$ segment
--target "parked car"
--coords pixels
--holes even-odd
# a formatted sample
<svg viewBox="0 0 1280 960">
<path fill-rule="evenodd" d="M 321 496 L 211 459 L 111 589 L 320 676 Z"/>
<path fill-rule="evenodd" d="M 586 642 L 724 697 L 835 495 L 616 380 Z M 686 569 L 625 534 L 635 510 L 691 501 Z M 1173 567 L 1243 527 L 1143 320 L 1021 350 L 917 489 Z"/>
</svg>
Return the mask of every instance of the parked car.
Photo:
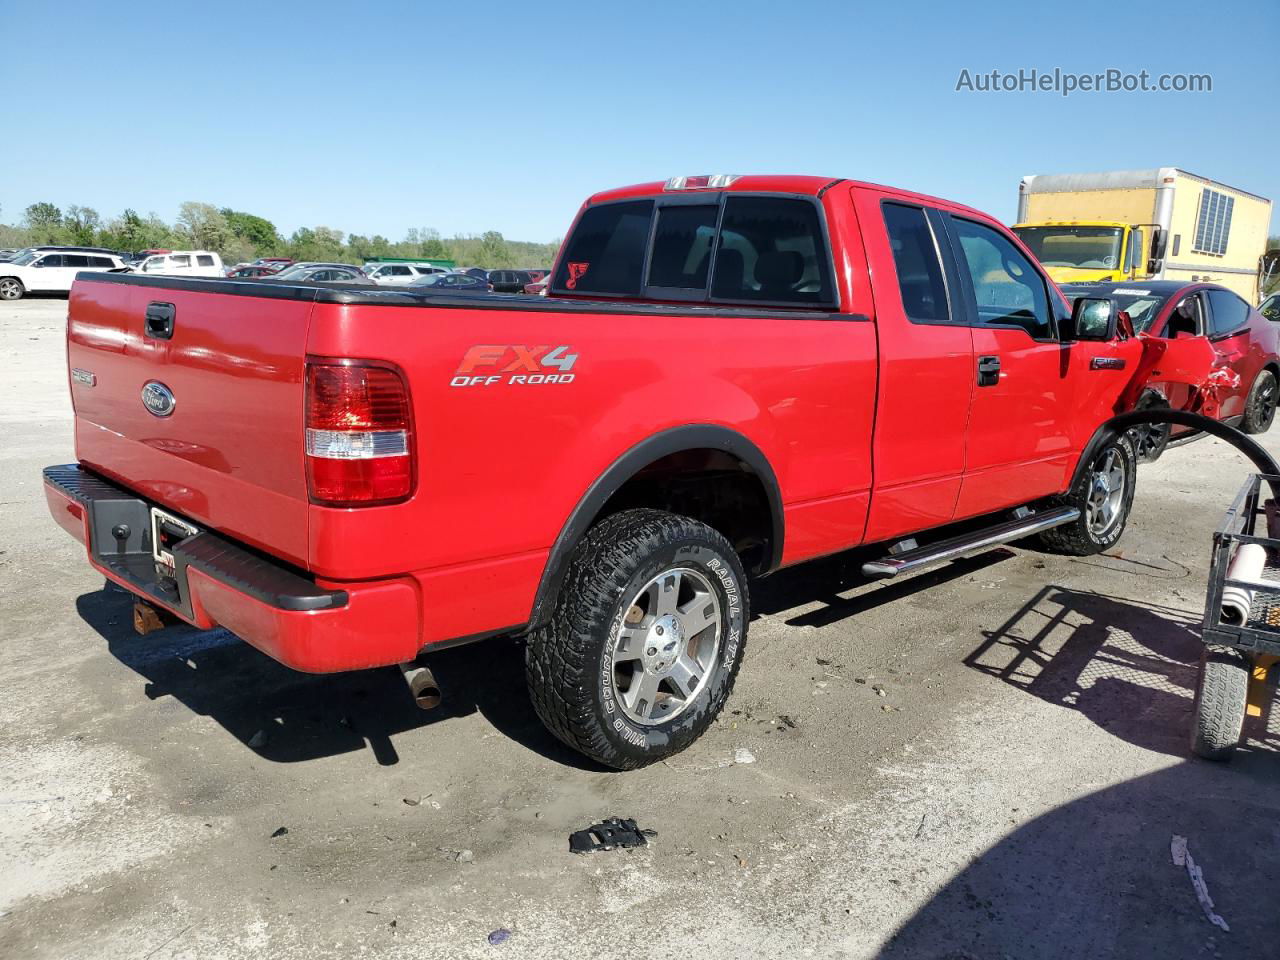
<svg viewBox="0 0 1280 960">
<path fill-rule="evenodd" d="M 167 253 L 151 255 L 133 268 L 138 272 L 174 276 L 203 277 L 224 277 L 225 270 L 220 255 L 210 251 L 188 250 L 176 250 Z"/>
<path fill-rule="evenodd" d="M 549 273 L 543 272 L 541 276 L 524 285 L 523 290 L 525 294 L 546 296 L 547 288 L 549 283 L 550 277 Z"/>
<path fill-rule="evenodd" d="M 19 256 L 11 261 L 0 263 L 0 300 L 17 300 L 30 293 L 66 292 L 70 290 L 77 274 L 83 272 L 103 272 L 122 269 L 125 263 L 116 254 L 46 252 L 37 249 Z"/>
<path fill-rule="evenodd" d="M 450 272 L 465 274 L 476 278 L 488 283 L 488 272 L 481 268 L 475 267 L 456 267 Z"/>
<path fill-rule="evenodd" d="M 283 269 L 295 263 L 294 259 L 286 257 L 263 257 L 253 261 L 253 266 L 265 266 L 278 271 Z"/>
<path fill-rule="evenodd" d="M 423 277 L 450 272 L 445 268 L 427 264 L 407 263 L 368 263 L 364 268 L 368 278 L 381 285 L 405 286 Z"/>
<path fill-rule="evenodd" d="M 19 256 L 30 253 L 44 253 L 53 252 L 81 254 L 80 253 L 98 254 L 112 256 L 121 256 L 117 252 L 108 248 L 87 246 L 47 245 L 23 247 L 13 252 L 10 260 L 15 259 Z"/>
<path fill-rule="evenodd" d="M 317 262 L 299 262 L 264 278 L 274 281 L 298 283 L 303 282 L 335 282 L 367 284 L 371 282 L 362 269 L 349 264 Z"/>
<path fill-rule="evenodd" d="M 404 663 L 454 643 L 499 634 L 522 635 L 534 709 L 556 737 L 600 763 L 627 770 L 687 748 L 720 714 L 747 648 L 749 576 L 862 545 L 884 545 L 863 572 L 884 578 L 1035 534 L 1054 550 L 1085 556 L 1112 548 L 1126 529 L 1137 469 L 1131 442 L 1109 426 L 1144 349 L 1138 338 L 1120 336 L 1109 299 L 1081 297 L 1071 313 L 1056 287 L 999 220 L 946 200 L 832 177 L 682 177 L 593 195 L 578 213 L 551 278 L 556 301 L 416 297 L 392 306 L 375 291 L 240 284 L 226 297 L 215 280 L 189 288 L 149 274 L 82 275 L 70 299 L 67 344 L 78 462 L 45 469 L 45 492 L 55 521 L 85 544 L 92 568 L 145 602 L 201 628 L 223 627 L 296 670 L 330 672 Z M 147 337 L 172 335 L 176 350 L 147 349 Z M 416 665 L 410 689 L 430 677 Z"/>
<path fill-rule="evenodd" d="M 466 274 L 447 272 L 418 278 L 410 284 L 408 288 L 415 291 L 467 294 L 487 294 L 491 292 L 488 282 Z"/>
<path fill-rule="evenodd" d="M 11 260 L 18 255 L 19 250 L 15 248 L 5 248 L 0 250 L 0 262 L 5 262 Z"/>
<path fill-rule="evenodd" d="M 495 270 L 489 272 L 488 279 L 494 291 L 504 293 L 522 293 L 524 286 L 532 280 L 527 271 L 519 270 Z"/>
<path fill-rule="evenodd" d="M 1280 392 L 1280 331 L 1234 292 L 1218 284 L 1164 280 L 1092 284 L 1066 284 L 1061 287 L 1068 299 L 1106 297 L 1129 318 L 1135 332 L 1153 341 L 1142 382 L 1135 385 L 1133 408 L 1162 407 L 1197 409 L 1204 406 L 1205 398 L 1186 382 L 1171 382 L 1164 377 L 1182 363 L 1181 357 L 1212 351 L 1214 401 L 1211 407 L 1221 419 L 1249 433 L 1265 433 L 1272 425 Z M 1189 433 L 1189 428 L 1154 425 L 1132 433 L 1141 460 L 1153 461 L 1163 453 L 1170 439 Z"/>
<path fill-rule="evenodd" d="M 1270 321 L 1280 321 L 1280 293 L 1275 293 L 1263 300 L 1258 309 L 1259 313 L 1265 318 Z"/>
</svg>

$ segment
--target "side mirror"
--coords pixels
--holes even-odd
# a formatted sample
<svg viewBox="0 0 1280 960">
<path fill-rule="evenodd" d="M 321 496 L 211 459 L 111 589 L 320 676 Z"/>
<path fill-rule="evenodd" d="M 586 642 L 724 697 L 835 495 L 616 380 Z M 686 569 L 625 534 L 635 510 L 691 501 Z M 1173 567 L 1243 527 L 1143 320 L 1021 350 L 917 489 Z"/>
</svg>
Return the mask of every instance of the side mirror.
<svg viewBox="0 0 1280 960">
<path fill-rule="evenodd" d="M 1095 298 L 1081 297 L 1074 302 L 1072 313 L 1070 335 L 1068 339 L 1080 341 L 1110 341 L 1116 337 L 1118 322 L 1118 318 L 1110 298 Z"/>
<path fill-rule="evenodd" d="M 1163 267 L 1163 260 L 1166 254 L 1167 234 L 1160 226 L 1156 225 L 1152 227 L 1152 235 L 1147 270 L 1148 275 L 1157 275 Z"/>
</svg>

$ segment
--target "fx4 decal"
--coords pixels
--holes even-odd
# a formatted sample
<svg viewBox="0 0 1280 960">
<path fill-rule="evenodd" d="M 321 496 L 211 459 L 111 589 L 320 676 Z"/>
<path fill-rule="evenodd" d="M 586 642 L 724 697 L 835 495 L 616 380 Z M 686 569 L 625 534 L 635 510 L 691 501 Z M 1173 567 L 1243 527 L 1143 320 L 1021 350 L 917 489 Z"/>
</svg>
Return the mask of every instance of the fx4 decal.
<svg viewBox="0 0 1280 960">
<path fill-rule="evenodd" d="M 450 382 L 453 387 L 488 386 L 501 384 L 512 385 L 563 384 L 573 382 L 575 376 L 571 371 L 578 358 L 570 346 L 476 345 L 468 349 Z"/>
</svg>

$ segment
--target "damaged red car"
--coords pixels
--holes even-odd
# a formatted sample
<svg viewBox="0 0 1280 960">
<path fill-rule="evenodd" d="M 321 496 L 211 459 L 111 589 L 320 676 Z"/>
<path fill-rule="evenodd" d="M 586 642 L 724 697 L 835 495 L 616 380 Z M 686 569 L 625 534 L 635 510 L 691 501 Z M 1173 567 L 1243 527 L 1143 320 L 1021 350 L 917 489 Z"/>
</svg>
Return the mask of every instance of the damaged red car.
<svg viewBox="0 0 1280 960">
<path fill-rule="evenodd" d="M 1255 435 L 1271 428 L 1280 395 L 1280 332 L 1236 293 L 1216 284 L 1173 281 L 1152 281 L 1097 284 L 1066 284 L 1061 289 L 1068 299 L 1108 297 L 1144 343 L 1144 357 L 1140 375 L 1134 378 L 1134 408 L 1170 407 L 1204 413 Z M 1155 461 L 1172 441 L 1191 435 L 1191 429 L 1162 424 L 1135 431 L 1133 438 L 1141 461 Z"/>
</svg>

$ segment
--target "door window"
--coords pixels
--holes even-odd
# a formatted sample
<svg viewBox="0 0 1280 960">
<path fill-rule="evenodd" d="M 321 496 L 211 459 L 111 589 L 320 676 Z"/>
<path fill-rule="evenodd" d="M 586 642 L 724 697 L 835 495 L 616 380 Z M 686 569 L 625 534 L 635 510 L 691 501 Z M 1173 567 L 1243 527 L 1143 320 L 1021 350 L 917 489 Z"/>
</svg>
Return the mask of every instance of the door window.
<svg viewBox="0 0 1280 960">
<path fill-rule="evenodd" d="M 972 285 L 978 324 L 986 326 L 1023 328 L 1034 340 L 1051 340 L 1054 336 L 1046 287 L 1043 279 L 1027 258 L 999 231 L 974 221 L 953 217 L 951 221 Z"/>
<path fill-rule="evenodd" d="M 213 266 L 214 262 L 213 257 L 209 255 L 197 255 L 197 265 L 202 266 Z"/>
<path fill-rule="evenodd" d="M 175 267 L 190 267 L 191 263 L 191 259 L 189 255 L 174 255 L 170 257 L 171 265 Z"/>
<path fill-rule="evenodd" d="M 64 255 L 64 261 L 63 266 L 71 268 L 85 268 L 89 266 L 89 258 L 82 255 Z"/>
<path fill-rule="evenodd" d="M 1212 289 L 1205 292 L 1209 300 L 1211 327 L 1210 337 L 1224 336 L 1242 329 L 1247 323 L 1250 309 L 1247 303 L 1235 294 L 1225 290 Z"/>
<path fill-rule="evenodd" d="M 884 203 L 883 210 L 905 313 L 912 322 L 928 323 L 945 322 L 950 319 L 945 285 L 937 245 L 923 208 L 894 203 Z"/>
<path fill-rule="evenodd" d="M 33 265 L 46 268 L 55 267 L 60 267 L 64 266 L 64 255 L 53 254 L 46 256 Z"/>
</svg>

